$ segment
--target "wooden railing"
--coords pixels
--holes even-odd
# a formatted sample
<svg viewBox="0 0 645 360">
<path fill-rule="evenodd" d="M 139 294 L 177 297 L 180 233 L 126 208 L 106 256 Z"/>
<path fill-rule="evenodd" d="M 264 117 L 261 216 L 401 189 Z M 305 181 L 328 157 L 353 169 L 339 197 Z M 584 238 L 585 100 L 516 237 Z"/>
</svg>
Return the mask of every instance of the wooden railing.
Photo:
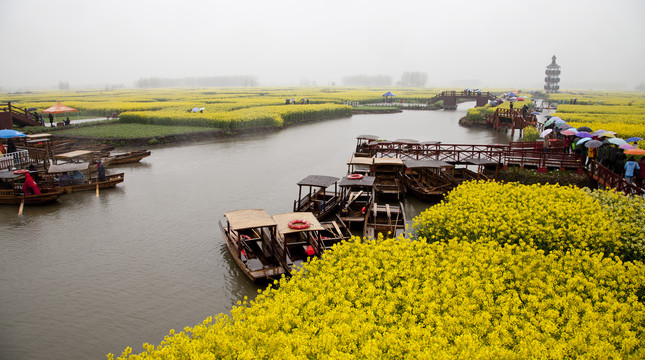
<svg viewBox="0 0 645 360">
<path fill-rule="evenodd" d="M 25 109 L 12 105 L 10 101 L 6 103 L 0 103 L 0 112 L 9 112 L 13 118 L 17 119 L 25 125 L 38 126 L 43 124 L 37 121 L 32 118 L 32 114 Z"/>
<path fill-rule="evenodd" d="M 0 170 L 11 170 L 14 168 L 21 169 L 19 168 L 24 168 L 30 164 L 31 162 L 28 151 L 26 150 L 19 150 L 19 151 L 6 154 L 0 157 Z"/>
<path fill-rule="evenodd" d="M 629 195 L 643 195 L 643 191 L 633 184 L 628 182 L 626 179 L 594 160 L 590 160 L 590 161 L 585 169 L 588 175 L 606 188 L 611 188 Z"/>
<path fill-rule="evenodd" d="M 494 100 L 498 97 L 490 92 L 486 92 L 466 91 L 465 90 L 460 92 L 456 91 L 443 91 L 433 97 L 429 100 L 428 104 L 431 104 L 437 101 L 441 100 L 445 97 L 460 97 L 471 98 L 484 97 L 490 100 Z"/>
</svg>

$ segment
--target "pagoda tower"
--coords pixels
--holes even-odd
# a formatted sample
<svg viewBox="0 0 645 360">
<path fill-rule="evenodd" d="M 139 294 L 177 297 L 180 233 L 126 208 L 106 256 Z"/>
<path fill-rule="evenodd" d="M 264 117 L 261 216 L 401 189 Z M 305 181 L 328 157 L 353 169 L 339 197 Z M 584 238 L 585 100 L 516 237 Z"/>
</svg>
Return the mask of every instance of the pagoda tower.
<svg viewBox="0 0 645 360">
<path fill-rule="evenodd" d="M 559 89 L 559 84 L 558 86 L 560 80 L 559 76 L 561 72 L 560 67 L 556 62 L 556 57 L 555 54 L 552 58 L 551 64 L 546 67 L 545 75 L 546 73 L 544 89 L 548 95 L 548 93 L 557 93 Z"/>
</svg>

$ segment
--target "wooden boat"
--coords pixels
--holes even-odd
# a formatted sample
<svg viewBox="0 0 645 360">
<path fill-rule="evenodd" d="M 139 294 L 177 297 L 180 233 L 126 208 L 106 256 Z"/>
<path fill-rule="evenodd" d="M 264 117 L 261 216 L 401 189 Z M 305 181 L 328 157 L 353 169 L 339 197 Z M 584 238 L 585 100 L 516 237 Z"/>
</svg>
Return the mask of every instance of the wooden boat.
<svg viewBox="0 0 645 360">
<path fill-rule="evenodd" d="M 299 190 L 298 199 L 294 201 L 293 212 L 311 212 L 315 215 L 317 219 L 322 219 L 335 211 L 340 201 L 338 193 L 338 187 L 337 183 L 339 179 L 331 176 L 315 175 L 311 175 L 298 182 Z M 333 191 L 327 189 L 333 185 L 334 187 Z"/>
<path fill-rule="evenodd" d="M 402 160 L 398 158 L 374 158 L 373 170 L 371 174 L 375 177 L 375 189 L 376 193 L 380 198 L 395 199 L 401 199 L 405 194 L 405 187 L 402 180 L 402 176 L 404 165 Z"/>
<path fill-rule="evenodd" d="M 0 204 L 20 205 L 24 201 L 24 205 L 42 205 L 52 203 L 58 200 L 65 192 L 61 189 L 53 189 L 41 188 L 42 193 L 39 195 L 25 195 L 22 189 L 22 185 L 24 182 L 24 175 L 20 174 L 15 174 L 11 171 L 0 171 Z"/>
<path fill-rule="evenodd" d="M 436 160 L 404 160 L 406 169 L 403 175 L 403 181 L 408 191 L 414 196 L 423 201 L 430 202 L 439 202 L 445 194 L 459 184 L 452 175 L 455 166 L 445 162 Z"/>
<path fill-rule="evenodd" d="M 373 203 L 371 208 L 367 212 L 365 221 L 363 234 L 365 238 L 372 239 L 377 239 L 379 234 L 383 234 L 383 238 L 395 238 L 401 235 L 405 234 L 406 216 L 403 205 L 400 201 L 397 205 L 389 205 L 391 204 L 380 205 Z"/>
<path fill-rule="evenodd" d="M 44 182 L 46 182 L 49 186 L 63 189 L 67 193 L 83 191 L 95 191 L 98 183 L 99 189 L 113 188 L 118 184 L 124 182 L 124 173 L 113 174 L 105 176 L 106 180 L 99 181 L 97 177 L 91 178 L 90 164 L 86 163 L 66 163 L 68 164 L 50 165 L 47 175 L 41 176 Z M 73 173 L 76 172 L 84 172 L 86 176 L 70 179 L 67 181 L 61 181 L 60 174 L 65 173 Z"/>
<path fill-rule="evenodd" d="M 320 237 L 320 242 L 319 247 L 324 251 L 330 248 L 335 244 L 347 239 L 351 238 L 351 234 L 348 228 L 344 222 L 337 215 L 335 220 L 321 222 L 321 226 L 325 229 L 319 231 Z"/>
<path fill-rule="evenodd" d="M 355 156 L 351 158 L 347 161 L 348 169 L 348 174 L 358 174 L 367 175 L 372 172 L 372 168 L 374 164 L 374 158 L 366 157 Z"/>
<path fill-rule="evenodd" d="M 355 174 L 343 177 L 339 183 L 340 191 L 339 217 L 350 229 L 353 223 L 358 223 L 362 227 L 367 209 L 369 209 L 374 200 L 375 194 L 374 185 L 375 177 L 366 175 Z"/>
<path fill-rule="evenodd" d="M 276 234 L 277 224 L 263 209 L 247 209 L 228 212 L 224 214 L 226 225 L 219 221 L 219 226 L 226 241 L 228 250 L 236 263 L 248 278 L 255 281 L 272 277 L 278 277 L 286 272 L 284 268 L 275 256 Z"/>
<path fill-rule="evenodd" d="M 275 248 L 275 256 L 281 262 L 287 273 L 292 274 L 308 257 L 315 256 L 320 256 L 323 250 L 320 231 L 326 230 L 320 223 L 314 214 L 310 212 L 295 212 L 273 215 L 273 219 L 277 225 L 277 245 Z"/>
<path fill-rule="evenodd" d="M 371 153 L 370 148 L 368 145 L 370 142 L 378 140 L 378 136 L 370 135 L 360 135 L 356 137 L 357 143 L 355 149 L 354 156 L 359 157 L 371 157 Z"/>
<path fill-rule="evenodd" d="M 110 161 L 110 165 L 116 165 L 129 163 L 133 163 L 141 161 L 142 159 L 151 155 L 151 151 L 147 150 L 138 150 L 134 151 L 123 153 L 111 155 L 107 158 L 111 159 Z"/>
</svg>

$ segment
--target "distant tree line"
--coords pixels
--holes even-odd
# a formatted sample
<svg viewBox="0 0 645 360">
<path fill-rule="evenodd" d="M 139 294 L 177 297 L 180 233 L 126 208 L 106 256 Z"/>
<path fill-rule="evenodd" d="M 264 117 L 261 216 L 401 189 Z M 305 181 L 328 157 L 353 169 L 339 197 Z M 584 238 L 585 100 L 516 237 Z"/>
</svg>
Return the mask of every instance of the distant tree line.
<svg viewBox="0 0 645 360">
<path fill-rule="evenodd" d="M 346 86 L 357 86 L 380 87 L 384 87 L 391 86 L 393 83 L 392 77 L 388 75 L 366 75 L 344 76 L 341 80 L 342 84 Z M 404 72 L 400 80 L 396 82 L 396 86 L 415 87 L 425 87 L 428 80 L 428 74 L 424 72 Z"/>
<path fill-rule="evenodd" d="M 259 82 L 257 76 L 247 75 L 239 75 L 237 76 L 222 76 L 200 77 L 174 78 L 161 78 L 157 77 L 145 78 L 141 78 L 135 82 L 135 86 L 139 88 L 181 87 L 201 87 L 216 86 L 225 87 L 240 86 L 249 87 L 258 86 Z"/>
</svg>

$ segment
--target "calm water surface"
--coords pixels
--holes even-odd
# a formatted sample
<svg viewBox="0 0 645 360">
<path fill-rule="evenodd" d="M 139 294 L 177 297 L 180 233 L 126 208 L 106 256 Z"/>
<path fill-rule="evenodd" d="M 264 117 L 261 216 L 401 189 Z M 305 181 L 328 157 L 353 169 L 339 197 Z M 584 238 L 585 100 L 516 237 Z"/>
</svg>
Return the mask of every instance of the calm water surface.
<svg viewBox="0 0 645 360">
<path fill-rule="evenodd" d="M 228 253 L 217 224 L 224 212 L 246 208 L 264 208 L 271 214 L 289 212 L 298 193 L 297 182 L 309 174 L 341 176 L 347 171 L 346 163 L 353 151 L 358 134 L 374 134 L 386 139 L 411 138 L 421 141 L 437 140 L 444 143 L 477 144 L 507 143 L 508 135 L 485 129 L 460 127 L 457 122 L 474 103 L 464 103 L 455 111 L 407 111 L 397 114 L 364 115 L 297 126 L 277 132 L 230 139 L 153 148 L 152 155 L 137 164 L 107 170 L 112 173 L 125 171 L 127 180 L 113 189 L 101 191 L 99 198 L 92 192 L 65 195 L 57 204 L 44 207 L 26 207 L 23 216 L 17 217 L 17 206 L 0 206 L 0 359 L 100 359 L 110 352 L 118 354 L 128 345 L 139 353 L 143 342 L 158 344 L 171 328 L 178 330 L 200 323 L 209 316 L 228 312 L 233 304 L 244 296 L 254 297 L 258 288 L 240 272 Z M 405 206 L 410 219 L 425 208 L 425 204 L 409 198 Z"/>
</svg>

